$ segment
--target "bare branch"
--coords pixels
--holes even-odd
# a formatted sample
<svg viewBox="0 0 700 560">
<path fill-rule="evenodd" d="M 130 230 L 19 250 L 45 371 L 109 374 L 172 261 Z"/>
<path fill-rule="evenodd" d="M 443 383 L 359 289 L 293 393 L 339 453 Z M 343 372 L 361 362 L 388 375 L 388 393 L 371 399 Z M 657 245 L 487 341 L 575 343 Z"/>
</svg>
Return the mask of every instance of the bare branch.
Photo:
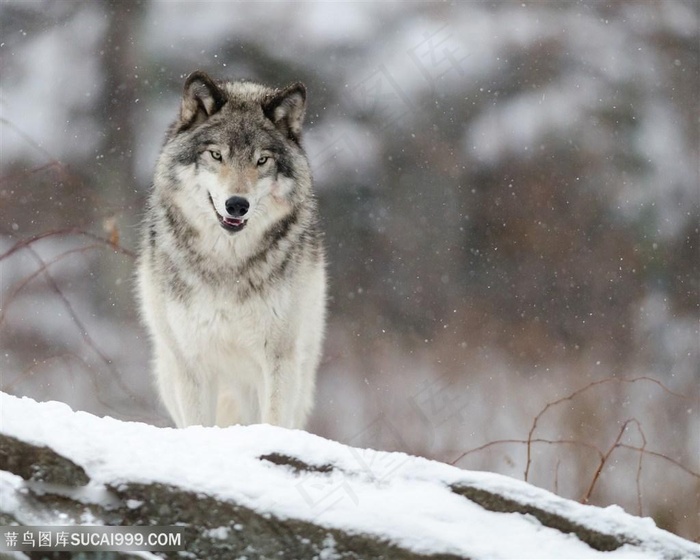
<svg viewBox="0 0 700 560">
<path fill-rule="evenodd" d="M 472 449 L 463 453 L 449 464 L 454 465 L 465 457 L 472 454 L 489 448 L 496 445 L 507 444 L 528 444 L 528 441 L 532 443 L 555 444 L 565 444 L 585 447 L 596 452 L 602 459 L 603 454 L 595 445 L 585 442 L 577 440 L 560 439 L 558 440 L 540 439 L 524 440 L 514 439 L 506 439 L 493 441 Z"/>
<path fill-rule="evenodd" d="M 53 162 L 58 163 L 58 160 L 54 157 L 44 148 L 40 145 L 28 135 L 19 128 L 12 122 L 0 116 L 0 123 L 4 124 L 13 130 L 24 140 L 43 155 Z"/>
<path fill-rule="evenodd" d="M 691 476 L 699 480 L 700 480 L 700 473 L 691 470 L 678 461 L 671 458 L 664 454 L 646 449 L 643 447 L 635 447 L 624 443 L 620 443 L 619 446 L 621 448 L 639 452 L 643 454 L 659 458 L 671 463 Z"/>
<path fill-rule="evenodd" d="M 50 267 L 75 253 L 82 253 L 97 248 L 103 247 L 99 243 L 69 250 L 59 255 L 50 261 L 46 262 L 31 274 L 27 276 L 17 283 L 12 292 L 4 301 L 4 305 L 0 311 L 0 325 L 4 322 L 5 316 L 12 301 L 18 296 L 19 292 L 23 289 L 33 280 L 44 273 Z"/>
<path fill-rule="evenodd" d="M 604 453 L 594 445 L 583 441 L 562 439 L 554 440 L 536 438 L 531 440 L 513 439 L 496 440 L 464 452 L 455 459 L 448 463 L 454 465 L 464 458 L 470 455 L 497 445 L 510 444 L 518 444 L 522 445 L 535 444 L 559 445 L 561 444 L 581 446 L 596 452 L 600 461 L 604 457 Z M 662 453 L 650 450 L 646 448 L 646 441 L 645 439 L 642 447 L 637 447 L 620 442 L 617 446 L 618 448 L 631 450 L 642 454 L 655 457 L 671 463 L 692 477 L 700 480 L 700 473 L 695 472 L 676 460 Z"/>
<path fill-rule="evenodd" d="M 527 456 L 526 466 L 524 474 L 524 480 L 528 482 L 532 459 L 530 442 L 533 441 L 533 435 L 542 416 L 551 408 L 564 402 L 573 400 L 581 394 L 601 385 L 609 383 L 626 383 L 631 384 L 643 381 L 647 381 L 653 383 L 672 396 L 686 400 L 698 400 L 698 399 L 677 393 L 667 388 L 664 384 L 657 380 L 647 376 L 641 376 L 634 378 L 607 378 L 595 381 L 575 391 L 569 395 L 548 403 L 545 406 L 535 417 L 528 435 Z"/>
<path fill-rule="evenodd" d="M 19 241 L 4 253 L 0 257 L 0 262 L 18 251 L 29 247 L 40 240 L 52 237 L 58 237 L 70 235 L 81 235 L 89 238 L 107 246 L 122 254 L 135 259 L 136 255 L 134 252 L 116 243 L 111 240 L 77 227 L 71 227 L 44 232 Z"/>
<path fill-rule="evenodd" d="M 586 492 L 580 501 L 587 504 L 595 487 L 603 469 L 612 452 L 617 448 L 628 426 L 632 423 L 639 425 L 638 420 L 634 419 L 629 419 L 624 422 L 614 442 L 603 456 L 600 461 L 592 480 Z"/>
<path fill-rule="evenodd" d="M 91 348 L 104 364 L 111 372 L 117 384 L 125 394 L 138 403 L 145 407 L 148 404 L 141 397 L 133 393 L 125 384 L 122 379 L 120 374 L 112 364 L 112 360 L 107 357 L 97 345 L 88 332 L 88 330 L 78 316 L 69 300 L 66 297 L 47 268 L 47 264 L 39 254 L 29 245 L 24 245 L 30 254 L 37 260 L 50 288 L 54 291 L 62 302 L 84 341 Z"/>
</svg>

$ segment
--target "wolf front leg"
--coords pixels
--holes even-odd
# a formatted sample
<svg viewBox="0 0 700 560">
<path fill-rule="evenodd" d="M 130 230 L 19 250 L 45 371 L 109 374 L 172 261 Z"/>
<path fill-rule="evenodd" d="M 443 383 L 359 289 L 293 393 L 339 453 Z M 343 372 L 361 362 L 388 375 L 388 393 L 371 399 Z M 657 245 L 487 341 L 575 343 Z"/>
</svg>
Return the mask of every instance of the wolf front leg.
<svg viewBox="0 0 700 560">
<path fill-rule="evenodd" d="M 302 428 L 295 413 L 300 399 L 300 390 L 302 389 L 300 365 L 294 351 L 278 353 L 269 360 L 269 366 L 263 377 L 263 383 L 260 394 L 261 422 L 273 425 L 290 428 Z"/>
<path fill-rule="evenodd" d="M 304 427 L 313 407 L 314 401 L 317 370 L 321 359 L 322 343 L 323 338 L 322 334 L 323 316 L 324 311 L 320 302 L 316 309 L 316 316 L 309 314 L 309 319 L 307 324 L 302 325 L 298 339 L 298 343 L 300 350 L 300 358 L 298 400 L 294 412 L 294 422 L 297 427 Z"/>
<path fill-rule="evenodd" d="M 315 389 L 316 365 L 318 360 L 311 361 L 307 360 L 302 362 L 300 369 L 300 374 L 298 380 L 298 389 L 297 393 L 298 397 L 293 412 L 293 423 L 294 427 L 302 429 L 305 427 L 308 418 L 313 408 L 314 403 Z"/>
<path fill-rule="evenodd" d="M 216 389 L 209 376 L 199 374 L 197 370 L 186 366 L 182 360 L 177 360 L 174 354 L 166 346 L 157 348 L 155 363 L 155 375 L 160 396 L 167 410 L 178 428 L 182 428 L 193 425 L 211 426 L 215 424 L 216 404 Z"/>
</svg>

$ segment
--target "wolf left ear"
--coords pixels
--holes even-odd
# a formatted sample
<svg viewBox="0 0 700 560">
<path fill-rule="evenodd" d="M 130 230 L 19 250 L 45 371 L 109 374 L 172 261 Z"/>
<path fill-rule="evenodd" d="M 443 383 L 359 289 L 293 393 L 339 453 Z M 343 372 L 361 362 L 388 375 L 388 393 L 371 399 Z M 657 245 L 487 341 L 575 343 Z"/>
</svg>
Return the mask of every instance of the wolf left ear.
<svg viewBox="0 0 700 560">
<path fill-rule="evenodd" d="M 306 89 L 303 83 L 297 82 L 276 93 L 264 103 L 262 107 L 265 114 L 281 131 L 291 139 L 298 143 L 300 139 L 302 126 L 304 118 L 306 105 Z"/>
<path fill-rule="evenodd" d="M 180 114 L 181 128 L 188 128 L 204 121 L 214 114 L 219 111 L 226 102 L 226 97 L 224 93 L 206 73 L 201 71 L 195 71 L 186 78 L 184 88 Z"/>
</svg>

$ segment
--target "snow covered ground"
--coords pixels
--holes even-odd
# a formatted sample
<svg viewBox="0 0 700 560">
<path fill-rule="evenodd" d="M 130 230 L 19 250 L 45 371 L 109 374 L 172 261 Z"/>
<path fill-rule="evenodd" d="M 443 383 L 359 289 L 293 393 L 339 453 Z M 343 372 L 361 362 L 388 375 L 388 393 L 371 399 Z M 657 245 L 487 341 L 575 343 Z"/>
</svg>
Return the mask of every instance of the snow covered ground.
<svg viewBox="0 0 700 560">
<path fill-rule="evenodd" d="M 616 506 L 600 508 L 578 504 L 525 483 L 501 475 L 466 471 L 433 461 L 401 454 L 353 448 L 306 433 L 263 425 L 223 428 L 193 427 L 180 430 L 97 417 L 84 412 L 73 412 L 66 404 L 55 402 L 39 403 L 31 399 L 0 394 L 0 432 L 26 442 L 49 447 L 84 468 L 91 481 L 88 488 L 98 494 L 105 484 L 160 482 L 241 505 L 281 519 L 291 518 L 309 521 L 325 527 L 381 537 L 419 554 L 444 553 L 473 558 L 700 558 L 700 546 L 657 528 L 651 519 L 631 516 Z M 595 550 L 574 536 L 543 525 L 534 515 L 491 512 L 452 490 L 458 486 L 494 493 L 519 503 L 559 515 L 591 530 L 621 537 L 627 544 L 607 553 Z M 14 496 L 23 479 L 4 471 L 0 480 L 0 509 L 28 525 L 48 524 L 46 519 L 34 519 L 17 504 Z M 271 454 L 297 459 L 312 470 L 283 467 L 260 457 Z M 329 543 L 328 558 L 333 558 L 333 543 Z"/>
</svg>

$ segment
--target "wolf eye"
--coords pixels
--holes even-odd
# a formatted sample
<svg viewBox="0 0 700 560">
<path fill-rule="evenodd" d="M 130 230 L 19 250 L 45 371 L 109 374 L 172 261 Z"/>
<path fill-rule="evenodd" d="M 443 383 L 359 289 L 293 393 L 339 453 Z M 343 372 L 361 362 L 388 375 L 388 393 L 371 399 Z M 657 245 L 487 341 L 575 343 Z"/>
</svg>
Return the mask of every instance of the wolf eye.
<svg viewBox="0 0 700 560">
<path fill-rule="evenodd" d="M 257 165 L 260 166 L 264 165 L 270 158 L 268 157 L 270 156 L 261 156 L 257 161 Z"/>
<path fill-rule="evenodd" d="M 217 161 L 221 161 L 222 159 L 221 152 L 216 150 L 209 150 L 209 152 L 212 158 Z"/>
</svg>

